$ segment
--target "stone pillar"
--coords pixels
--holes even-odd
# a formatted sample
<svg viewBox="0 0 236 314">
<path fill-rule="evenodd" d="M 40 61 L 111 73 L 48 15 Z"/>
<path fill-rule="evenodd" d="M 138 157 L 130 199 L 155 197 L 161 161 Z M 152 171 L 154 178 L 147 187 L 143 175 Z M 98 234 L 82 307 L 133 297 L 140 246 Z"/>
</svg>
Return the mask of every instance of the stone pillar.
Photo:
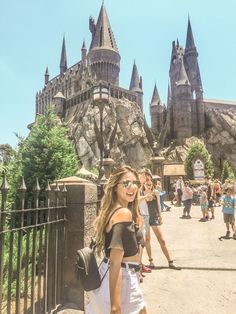
<svg viewBox="0 0 236 314">
<path fill-rule="evenodd" d="M 153 175 L 157 175 L 160 176 L 161 180 L 162 187 L 164 187 L 164 179 L 163 168 L 163 164 L 165 160 L 165 158 L 160 156 L 154 156 L 156 157 L 151 157 L 150 162 L 151 160 L 152 166 L 152 171 Z"/>
<path fill-rule="evenodd" d="M 84 292 L 79 282 L 76 277 L 74 267 L 75 263 L 76 251 L 81 248 L 90 244 L 91 237 L 94 236 L 94 222 L 96 218 L 97 206 L 97 186 L 91 182 L 77 177 L 71 177 L 59 180 L 58 181 L 59 185 L 65 183 L 67 191 L 67 205 L 66 212 L 65 235 L 65 249 L 64 272 L 64 304 L 73 304 L 75 308 L 82 310 L 84 306 Z"/>
<path fill-rule="evenodd" d="M 112 167 L 115 163 L 113 159 L 111 158 L 103 158 L 103 166 L 105 171 L 105 175 L 106 179 L 108 179 L 112 171 Z"/>
</svg>

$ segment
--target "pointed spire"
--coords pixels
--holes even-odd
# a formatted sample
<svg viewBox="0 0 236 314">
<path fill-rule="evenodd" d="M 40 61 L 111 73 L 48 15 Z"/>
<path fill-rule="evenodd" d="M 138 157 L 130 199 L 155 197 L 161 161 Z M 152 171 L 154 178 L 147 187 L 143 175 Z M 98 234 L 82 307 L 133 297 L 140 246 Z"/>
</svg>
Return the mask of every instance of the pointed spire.
<svg viewBox="0 0 236 314">
<path fill-rule="evenodd" d="M 82 49 L 86 49 L 86 46 L 84 38 L 83 40 Z"/>
<path fill-rule="evenodd" d="M 44 74 L 45 80 L 45 85 L 48 83 L 49 79 L 49 74 L 48 67 L 46 67 L 45 76 Z"/>
<path fill-rule="evenodd" d="M 130 85 L 129 89 L 132 91 L 138 92 L 142 92 L 142 89 L 140 87 L 140 81 L 137 67 L 135 61 L 134 59 L 134 61 L 132 73 Z"/>
<path fill-rule="evenodd" d="M 102 47 L 108 49 L 115 50 L 118 54 L 118 49 L 116 43 L 110 24 L 108 16 L 105 7 L 104 3 L 102 3 L 102 4 L 99 16 L 97 22 L 96 27 L 94 27 L 94 20 L 90 18 L 90 29 L 93 35 L 91 44 L 90 49 L 90 51 L 94 48 Z"/>
<path fill-rule="evenodd" d="M 86 48 L 85 41 L 84 39 L 83 42 L 81 50 L 82 65 L 84 67 L 86 67 L 87 50 Z"/>
<path fill-rule="evenodd" d="M 183 58 L 181 58 L 181 62 L 180 69 L 177 82 L 175 83 L 178 85 L 190 85 L 190 84 L 185 68 Z"/>
<path fill-rule="evenodd" d="M 60 68 L 60 74 L 64 74 L 62 73 L 66 72 L 67 68 L 67 62 L 66 49 L 65 40 L 65 36 L 63 36 L 63 40 L 61 53 Z"/>
<path fill-rule="evenodd" d="M 189 49 L 196 48 L 195 46 L 194 39 L 193 35 L 192 30 L 190 19 L 190 17 L 188 17 L 188 24 L 187 31 L 186 44 L 185 49 Z"/>
<path fill-rule="evenodd" d="M 157 89 L 156 84 L 155 84 L 153 92 L 152 99 L 150 105 L 151 106 L 161 105 L 161 102 L 159 94 Z"/>
</svg>

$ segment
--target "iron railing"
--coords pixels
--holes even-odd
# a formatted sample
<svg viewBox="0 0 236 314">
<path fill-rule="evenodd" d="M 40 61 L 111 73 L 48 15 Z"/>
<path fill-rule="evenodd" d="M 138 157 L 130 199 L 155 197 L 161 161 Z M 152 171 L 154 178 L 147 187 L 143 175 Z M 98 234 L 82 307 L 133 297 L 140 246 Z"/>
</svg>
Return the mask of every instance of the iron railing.
<svg viewBox="0 0 236 314">
<path fill-rule="evenodd" d="M 51 313 L 59 305 L 63 303 L 63 270 L 65 239 L 65 223 L 66 191 L 65 184 L 61 190 L 58 185 L 52 191 L 48 183 L 45 193 L 45 202 L 39 206 L 40 188 L 37 180 L 34 190 L 34 204 L 33 208 L 25 208 L 26 186 L 22 177 L 22 183 L 19 189 L 19 205 L 17 209 L 13 205 L 9 210 L 8 205 L 8 193 L 9 187 L 5 176 L 4 175 L 0 193 L 1 202 L 0 213 L 0 314 L 18 314 L 22 313 L 33 314 L 40 314 Z"/>
</svg>

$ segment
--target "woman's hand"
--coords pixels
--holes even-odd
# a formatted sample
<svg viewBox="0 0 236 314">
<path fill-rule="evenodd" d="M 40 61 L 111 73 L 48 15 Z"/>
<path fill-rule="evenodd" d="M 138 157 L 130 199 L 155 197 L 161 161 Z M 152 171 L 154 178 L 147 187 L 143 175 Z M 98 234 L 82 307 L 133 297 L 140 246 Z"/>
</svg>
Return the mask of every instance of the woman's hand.
<svg viewBox="0 0 236 314">
<path fill-rule="evenodd" d="M 159 224 L 162 225 L 163 223 L 163 221 L 162 216 L 159 216 Z"/>
</svg>

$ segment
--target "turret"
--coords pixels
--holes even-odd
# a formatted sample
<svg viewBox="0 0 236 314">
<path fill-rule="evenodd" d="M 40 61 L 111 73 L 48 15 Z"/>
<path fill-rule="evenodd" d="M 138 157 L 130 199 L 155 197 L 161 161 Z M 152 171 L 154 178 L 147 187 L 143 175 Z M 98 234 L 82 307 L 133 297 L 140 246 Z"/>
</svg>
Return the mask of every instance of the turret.
<svg viewBox="0 0 236 314">
<path fill-rule="evenodd" d="M 67 69 L 67 63 L 66 48 L 65 41 L 65 37 L 64 35 L 63 40 L 61 53 L 60 68 L 60 73 L 61 75 L 65 73 Z"/>
<path fill-rule="evenodd" d="M 153 132 L 154 133 L 158 134 L 160 133 L 163 126 L 164 126 L 165 118 L 164 113 L 165 115 L 165 109 L 162 104 L 160 98 L 156 85 L 155 83 L 152 98 L 150 105 L 151 124 L 151 128 Z"/>
<path fill-rule="evenodd" d="M 104 4 L 102 4 L 96 27 L 94 21 L 90 16 L 90 30 L 92 34 L 92 39 L 88 55 L 88 62 L 91 67 L 92 75 L 97 77 L 97 80 L 103 80 L 115 85 L 119 85 L 120 60 L 120 56 L 118 50 L 112 30 L 110 24 Z"/>
<path fill-rule="evenodd" d="M 174 128 L 177 139 L 187 138 L 192 136 L 192 96 L 191 87 L 185 68 L 183 58 L 181 60 L 179 75 L 176 83 L 175 94 L 175 103 L 173 107 L 174 117 Z"/>
<path fill-rule="evenodd" d="M 86 67 L 87 50 L 86 48 L 85 41 L 83 41 L 83 44 L 81 50 L 81 62 L 83 67 Z"/>
<path fill-rule="evenodd" d="M 61 118 L 65 115 L 64 114 L 66 99 L 65 96 L 60 92 L 58 92 L 54 97 L 55 111 L 57 115 Z"/>
<path fill-rule="evenodd" d="M 187 35 L 186 39 L 186 43 L 184 57 L 184 61 L 186 70 L 191 86 L 192 91 L 195 99 L 203 99 L 203 92 L 201 78 L 198 62 L 197 57 L 198 59 L 198 53 L 195 44 L 193 35 L 192 30 L 190 19 L 188 19 Z"/>
<path fill-rule="evenodd" d="M 142 81 L 142 77 L 139 77 L 138 70 L 135 61 L 134 61 L 131 78 L 129 90 L 136 93 L 138 97 L 138 103 L 142 111 L 143 111 L 143 98 Z"/>
<path fill-rule="evenodd" d="M 47 84 L 49 80 L 49 76 L 48 67 L 46 67 L 45 76 L 44 74 L 45 80 L 45 86 Z"/>
</svg>

